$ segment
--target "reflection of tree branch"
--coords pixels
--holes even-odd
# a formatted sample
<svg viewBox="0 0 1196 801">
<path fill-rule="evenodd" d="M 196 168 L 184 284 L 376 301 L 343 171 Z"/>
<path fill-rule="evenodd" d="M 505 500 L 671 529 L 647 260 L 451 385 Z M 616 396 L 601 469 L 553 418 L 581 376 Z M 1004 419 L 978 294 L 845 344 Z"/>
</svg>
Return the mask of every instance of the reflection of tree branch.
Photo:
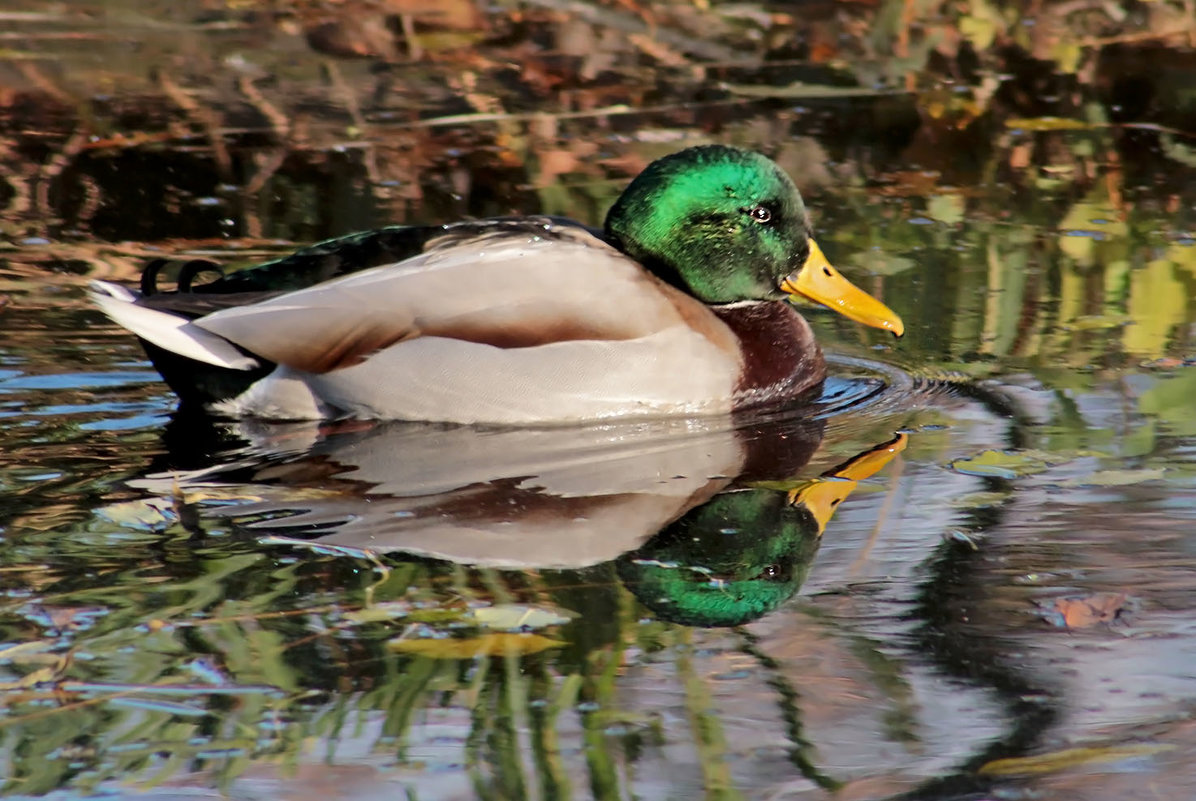
<svg viewBox="0 0 1196 801">
<path fill-rule="evenodd" d="M 28 162 L 17 161 L 14 165 L 6 159 L 3 165 L 5 172 L 4 179 L 11 190 L 12 194 L 6 206 L 1 210 L 6 220 L 16 220 L 25 218 L 32 211 L 33 195 L 32 180 L 36 172 L 36 166 Z M 7 149 L 13 149 L 10 144 Z"/>
<path fill-rule="evenodd" d="M 88 141 L 87 116 L 83 108 L 79 106 L 75 129 L 58 152 L 54 154 L 31 175 L 27 184 L 20 186 L 14 181 L 13 186 L 17 194 L 9 207 L 18 206 L 22 199 L 21 189 L 25 190 L 23 197 L 26 211 L 32 211 L 35 216 L 52 217 L 49 188 L 54 181 L 84 148 Z M 42 72 L 35 64 L 27 61 L 15 61 L 14 65 L 21 75 L 49 97 L 67 106 L 77 107 L 76 100 Z"/>
<path fill-rule="evenodd" d="M 373 184 L 377 184 L 381 179 L 377 159 L 376 139 L 370 135 L 370 126 L 361 110 L 357 95 L 345 79 L 335 62 L 326 59 L 323 68 L 333 88 L 335 95 L 341 99 L 353 122 L 355 129 L 354 136 L 365 141 L 362 151 L 362 163 L 366 171 L 367 179 Z"/>
<path fill-rule="evenodd" d="M 14 60 L 10 62 L 20 73 L 24 77 L 40 90 L 55 100 L 69 106 L 75 105 L 75 100 L 50 79 L 32 62 L 21 60 Z"/>
<path fill-rule="evenodd" d="M 336 63 L 330 60 L 325 60 L 322 65 L 322 69 L 330 82 L 335 95 L 342 101 L 352 120 L 354 125 L 359 129 L 360 135 L 364 135 L 367 125 L 361 111 L 357 96 L 352 87 L 348 85 Z"/>
<path fill-rule="evenodd" d="M 51 216 L 50 186 L 84 148 L 88 140 L 88 130 L 81 125 L 71 135 L 59 152 L 55 153 L 41 168 L 34 184 L 33 204 L 37 213 L 46 216 Z"/>
<path fill-rule="evenodd" d="M 228 153 L 220 127 L 220 121 L 213 110 L 205 108 L 164 72 L 160 72 L 154 76 L 162 93 L 187 114 L 188 120 L 198 125 L 207 136 L 212 148 L 212 156 L 220 173 L 221 177 L 228 178 L 232 177 L 232 159 Z"/>
<path fill-rule="evenodd" d="M 237 86 L 248 103 L 266 119 L 277 145 L 261 160 L 255 159 L 256 170 L 242 188 L 244 222 L 247 234 L 255 238 L 262 236 L 262 221 L 254 205 L 248 201 L 255 197 L 284 163 L 295 142 L 295 132 L 287 115 L 265 97 L 248 76 L 241 76 Z"/>
<path fill-rule="evenodd" d="M 279 146 L 267 152 L 264 160 L 255 160 L 257 168 L 242 190 L 247 198 L 255 195 L 263 189 L 266 183 L 284 163 L 288 154 L 288 149 L 284 146 Z M 249 232 L 249 235 L 256 238 L 260 237 L 260 233 Z"/>
<path fill-rule="evenodd" d="M 231 158 L 223 139 L 221 124 L 214 111 L 205 107 L 200 104 L 164 72 L 158 72 L 155 77 L 159 86 L 167 97 L 186 113 L 187 117 L 204 131 L 210 143 L 214 160 L 222 177 L 226 179 L 231 178 L 232 170 Z"/>
<path fill-rule="evenodd" d="M 254 83 L 253 79 L 247 76 L 241 76 L 238 82 L 238 88 L 249 104 L 263 116 L 270 125 L 270 129 L 277 141 L 284 143 L 289 139 L 292 132 L 289 118 L 261 93 Z"/>
<path fill-rule="evenodd" d="M 785 724 L 786 735 L 792 745 L 789 754 L 790 761 L 804 777 L 826 790 L 833 792 L 841 787 L 842 783 L 821 771 L 813 762 L 815 746 L 804 737 L 800 701 L 801 695 L 785 676 L 777 659 L 761 650 L 759 637 L 743 627 L 737 627 L 735 631 L 742 641 L 739 651 L 752 657 L 772 675 L 766 681 L 779 695 L 779 709 Z"/>
<path fill-rule="evenodd" d="M 1034 667 L 1024 659 L 1011 658 L 1009 645 L 984 627 L 970 623 L 960 610 L 967 607 L 983 608 L 985 604 L 982 581 L 984 564 L 971 545 L 945 539 L 926 564 L 931 576 L 919 589 L 915 610 L 909 616 L 922 622 L 915 635 L 918 649 L 944 675 L 990 691 L 1006 711 L 1011 721 L 1006 731 L 953 769 L 948 769 L 899 798 L 906 801 L 953 798 L 988 792 L 993 777 L 978 775 L 978 768 L 996 759 L 1023 756 L 1040 744 L 1061 713 L 1054 690 L 1041 682 Z M 990 531 L 1000 524 L 1004 511 L 999 507 L 973 510 L 972 532 Z"/>
</svg>

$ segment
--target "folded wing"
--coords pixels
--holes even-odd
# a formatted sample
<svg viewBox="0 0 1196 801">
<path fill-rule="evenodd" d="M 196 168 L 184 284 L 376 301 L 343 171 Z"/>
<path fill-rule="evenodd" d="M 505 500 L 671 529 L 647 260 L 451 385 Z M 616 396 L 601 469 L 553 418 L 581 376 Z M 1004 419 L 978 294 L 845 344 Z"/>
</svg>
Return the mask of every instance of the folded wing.
<svg viewBox="0 0 1196 801">
<path fill-rule="evenodd" d="M 679 324 L 698 321 L 715 337 L 724 333 L 701 304 L 655 279 L 624 256 L 575 225 L 537 228 L 538 233 L 505 231 L 471 240 L 452 239 L 400 264 L 377 267 L 246 306 L 217 311 L 195 321 L 195 325 L 269 361 L 308 373 L 326 373 L 361 363 L 372 354 L 410 339 L 433 336 L 509 349 L 580 340 L 618 341 L 640 338 Z"/>
</svg>

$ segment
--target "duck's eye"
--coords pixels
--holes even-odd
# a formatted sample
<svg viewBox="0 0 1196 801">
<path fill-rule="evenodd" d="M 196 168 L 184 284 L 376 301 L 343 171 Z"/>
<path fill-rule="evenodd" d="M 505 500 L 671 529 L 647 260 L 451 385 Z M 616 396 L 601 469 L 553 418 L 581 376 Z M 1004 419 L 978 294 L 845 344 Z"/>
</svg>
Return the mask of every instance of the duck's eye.
<svg viewBox="0 0 1196 801">
<path fill-rule="evenodd" d="M 757 205 L 749 210 L 749 214 L 755 222 L 763 224 L 769 223 L 772 219 L 773 215 L 772 211 L 767 206 Z"/>
<path fill-rule="evenodd" d="M 789 580 L 791 575 L 791 571 L 786 569 L 785 565 L 781 563 L 773 563 L 764 567 L 759 571 L 754 578 L 761 580 L 780 582 Z"/>
</svg>

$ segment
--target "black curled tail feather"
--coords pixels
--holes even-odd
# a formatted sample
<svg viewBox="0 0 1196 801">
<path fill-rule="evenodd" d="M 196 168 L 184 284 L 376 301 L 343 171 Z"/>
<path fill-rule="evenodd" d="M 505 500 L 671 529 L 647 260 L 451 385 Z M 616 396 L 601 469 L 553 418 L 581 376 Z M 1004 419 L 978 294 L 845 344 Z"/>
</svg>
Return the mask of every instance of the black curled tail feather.
<svg viewBox="0 0 1196 801">
<path fill-rule="evenodd" d="M 214 272 L 223 277 L 224 271 L 219 263 L 206 259 L 191 259 L 181 264 L 176 282 L 176 291 L 180 293 L 188 293 L 192 291 L 192 285 L 196 276 L 206 272 Z M 143 297 L 153 296 L 162 292 L 158 286 L 158 279 L 163 269 L 172 264 L 177 263 L 177 259 L 157 258 L 147 263 L 142 272 L 140 280 L 140 290 Z"/>
</svg>

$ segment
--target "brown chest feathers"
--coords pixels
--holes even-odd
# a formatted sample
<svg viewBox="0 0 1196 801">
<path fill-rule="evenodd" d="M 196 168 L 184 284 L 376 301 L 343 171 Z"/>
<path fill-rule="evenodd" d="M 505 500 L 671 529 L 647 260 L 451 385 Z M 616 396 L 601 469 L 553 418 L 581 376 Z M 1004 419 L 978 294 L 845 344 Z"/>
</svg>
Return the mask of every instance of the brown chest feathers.
<svg viewBox="0 0 1196 801">
<path fill-rule="evenodd" d="M 808 324 L 787 302 L 757 302 L 711 307 L 715 314 L 732 330 L 739 340 L 744 358 L 744 369 L 735 391 L 735 407 L 740 408 L 793 399 L 804 395 L 822 383 L 826 373 L 824 358 Z"/>
</svg>

